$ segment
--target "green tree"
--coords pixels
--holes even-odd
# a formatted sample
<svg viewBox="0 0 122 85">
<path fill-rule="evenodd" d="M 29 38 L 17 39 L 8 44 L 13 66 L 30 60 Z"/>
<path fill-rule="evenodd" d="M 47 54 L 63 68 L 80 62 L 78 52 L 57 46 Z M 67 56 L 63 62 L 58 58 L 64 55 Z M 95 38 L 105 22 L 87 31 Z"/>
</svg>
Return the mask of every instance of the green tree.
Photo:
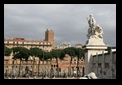
<svg viewBox="0 0 122 85">
<path fill-rule="evenodd" d="M 67 54 L 70 56 L 70 67 L 69 65 L 70 69 L 69 68 L 70 72 L 69 70 L 70 74 L 69 72 L 70 76 L 71 76 L 71 64 L 72 58 L 76 56 L 77 58 L 77 72 L 78 70 L 78 64 L 79 58 L 84 57 L 84 53 L 83 49 L 79 48 L 71 47 L 67 48 L 66 48 L 61 51 L 60 58 L 63 59 L 66 53 Z"/>
<path fill-rule="evenodd" d="M 84 57 L 84 53 L 83 49 L 79 48 L 76 48 L 75 50 L 75 54 L 77 57 L 77 78 L 78 76 L 78 72 L 79 68 L 78 70 L 79 66 L 78 68 L 79 60 L 81 57 Z"/>
<path fill-rule="evenodd" d="M 4 45 L 4 55 L 6 56 L 10 56 L 10 55 L 12 51 L 12 50 Z"/>
<path fill-rule="evenodd" d="M 67 54 L 70 56 L 70 61 L 69 72 L 70 78 L 71 76 L 71 65 L 72 57 L 76 56 L 75 55 L 75 49 L 77 48 L 71 47 L 67 48 L 66 48 L 62 50 L 61 55 L 61 56 L 59 57 L 64 58 L 66 53 Z"/>
<path fill-rule="evenodd" d="M 52 60 L 52 56 L 53 57 L 51 52 L 44 52 L 44 60 L 46 60 L 46 63 L 49 59 L 50 61 L 50 66 L 52 70 L 52 65 L 51 67 L 52 63 L 51 64 Z M 49 68 L 49 70 L 50 70 L 50 69 Z"/>
<path fill-rule="evenodd" d="M 19 52 L 20 47 L 14 47 L 12 48 L 11 49 L 13 53 L 12 64 L 12 71 L 13 73 L 15 63 L 14 63 L 18 58 L 19 60 L 18 56 L 17 52 L 18 54 Z M 19 66 L 21 66 L 20 64 Z"/>
<path fill-rule="evenodd" d="M 39 73 L 40 61 L 43 60 L 43 51 L 44 50 L 40 49 L 39 48 L 37 57 L 39 58 L 38 69 L 38 76 L 39 78 Z"/>
<path fill-rule="evenodd" d="M 29 50 L 27 48 L 21 47 L 15 47 L 13 48 L 12 48 L 14 56 L 13 59 L 15 60 L 16 59 L 20 59 L 19 71 L 18 78 L 20 76 L 21 64 L 23 59 L 27 60 L 29 56 Z"/>
<path fill-rule="evenodd" d="M 41 52 L 39 48 L 30 48 L 29 53 L 32 57 L 33 59 L 33 63 L 32 74 L 34 77 L 34 69 L 35 59 L 36 57 L 40 57 L 42 52 L 42 50 Z"/>
<path fill-rule="evenodd" d="M 51 52 L 52 56 L 56 58 L 57 68 L 57 72 L 59 77 L 59 67 L 58 62 L 58 58 L 60 58 L 61 52 L 60 48 L 59 50 L 52 50 Z M 62 58 L 62 57 L 61 56 L 61 58 Z"/>
</svg>

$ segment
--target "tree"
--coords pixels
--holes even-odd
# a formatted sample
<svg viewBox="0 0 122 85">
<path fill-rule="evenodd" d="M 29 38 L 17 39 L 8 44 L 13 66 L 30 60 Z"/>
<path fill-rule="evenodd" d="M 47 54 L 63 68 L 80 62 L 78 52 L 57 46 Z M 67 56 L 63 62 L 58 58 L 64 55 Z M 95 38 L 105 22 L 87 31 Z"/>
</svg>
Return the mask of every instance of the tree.
<svg viewBox="0 0 122 85">
<path fill-rule="evenodd" d="M 33 59 L 33 66 L 32 71 L 32 75 L 34 75 L 34 69 L 35 57 L 40 57 L 41 56 L 41 52 L 43 52 L 38 48 L 30 48 L 29 53 L 29 55 L 31 55 Z"/>
<path fill-rule="evenodd" d="M 77 48 L 71 47 L 67 48 L 66 48 L 62 50 L 61 54 L 61 58 L 65 57 L 65 54 L 68 54 L 70 57 L 70 61 L 69 72 L 70 78 L 71 76 L 71 65 L 72 57 L 76 56 L 75 55 L 75 49 Z"/>
<path fill-rule="evenodd" d="M 83 49 L 79 48 L 76 48 L 75 50 L 75 54 L 77 57 L 77 78 L 78 76 L 78 69 L 79 71 L 78 66 L 79 62 L 79 58 L 84 57 L 84 53 Z"/>
<path fill-rule="evenodd" d="M 16 65 L 14 63 L 18 58 L 19 60 L 17 52 L 18 54 L 20 47 L 14 47 L 12 48 L 11 49 L 13 53 L 13 57 L 12 60 L 13 58 L 12 65 L 12 73 L 14 69 L 14 65 Z M 21 66 L 20 64 L 19 66 Z"/>
<path fill-rule="evenodd" d="M 60 49 L 58 50 L 52 50 L 51 52 L 52 56 L 56 58 L 57 67 L 58 77 L 59 75 L 59 67 L 58 62 L 58 58 L 60 58 L 61 50 Z"/>
<path fill-rule="evenodd" d="M 18 78 L 20 75 L 21 63 L 23 59 L 27 60 L 29 56 L 29 52 L 27 48 L 21 47 L 15 47 L 13 48 L 12 48 L 14 56 L 13 59 L 15 60 L 16 59 L 20 59 L 19 71 Z"/>
<path fill-rule="evenodd" d="M 66 48 L 61 51 L 60 58 L 63 59 L 66 53 L 67 54 L 70 56 L 70 77 L 71 75 L 71 65 L 72 57 L 75 57 L 76 55 L 77 59 L 77 63 L 79 60 L 79 58 L 84 57 L 84 53 L 83 49 L 79 48 L 72 47 Z M 77 69 L 78 69 L 78 62 L 77 64 Z M 77 71 L 78 71 L 78 70 L 77 70 Z"/>
<path fill-rule="evenodd" d="M 52 69 L 52 67 L 51 64 L 52 66 L 51 60 L 52 62 L 52 57 L 53 57 L 51 52 L 44 52 L 44 60 L 46 60 L 46 63 L 50 58 L 50 65 Z"/>
<path fill-rule="evenodd" d="M 12 51 L 12 50 L 4 45 L 4 55 L 6 56 L 10 56 L 10 55 Z"/>
<path fill-rule="evenodd" d="M 38 69 L 38 78 L 39 76 L 39 70 L 40 64 L 40 60 L 43 60 L 43 52 L 41 48 L 40 50 L 39 48 L 37 57 L 39 58 Z"/>
</svg>

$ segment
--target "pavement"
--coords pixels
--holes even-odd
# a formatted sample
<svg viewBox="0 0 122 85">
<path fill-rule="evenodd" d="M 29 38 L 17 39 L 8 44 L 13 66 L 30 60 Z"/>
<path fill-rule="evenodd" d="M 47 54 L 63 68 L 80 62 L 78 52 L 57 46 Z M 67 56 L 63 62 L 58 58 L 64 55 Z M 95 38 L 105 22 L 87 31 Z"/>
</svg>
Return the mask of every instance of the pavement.
<svg viewBox="0 0 122 85">
<path fill-rule="evenodd" d="M 18 78 L 8 78 L 9 79 L 42 79 L 42 77 L 36 78 L 31 77 L 29 78 L 24 78 L 20 77 Z M 49 77 L 43 79 L 79 79 L 77 78 L 70 77 L 64 78 L 54 78 L 56 77 L 52 78 L 47 78 Z M 4 79 L 8 79 L 6 78 L 4 78 Z"/>
</svg>

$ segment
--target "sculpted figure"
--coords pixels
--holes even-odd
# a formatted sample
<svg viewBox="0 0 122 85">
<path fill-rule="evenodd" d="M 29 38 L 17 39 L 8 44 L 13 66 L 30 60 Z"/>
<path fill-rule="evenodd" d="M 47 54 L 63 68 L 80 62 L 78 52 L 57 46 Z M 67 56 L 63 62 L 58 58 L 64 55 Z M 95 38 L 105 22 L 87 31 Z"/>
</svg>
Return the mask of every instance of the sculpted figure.
<svg viewBox="0 0 122 85">
<path fill-rule="evenodd" d="M 95 36 L 96 34 L 98 38 L 103 38 L 102 33 L 103 35 L 103 30 L 102 29 L 98 24 L 95 28 Z"/>
<path fill-rule="evenodd" d="M 90 29 L 89 27 L 88 32 L 88 36 L 94 35 L 94 27 L 96 23 L 95 19 L 94 19 L 92 14 L 90 14 L 90 18 L 89 19 L 87 18 Z"/>
<path fill-rule="evenodd" d="M 90 28 L 93 28 L 94 27 L 96 23 L 95 19 L 94 19 L 92 14 L 90 14 L 90 18 L 88 19 L 87 17 L 88 23 Z"/>
</svg>

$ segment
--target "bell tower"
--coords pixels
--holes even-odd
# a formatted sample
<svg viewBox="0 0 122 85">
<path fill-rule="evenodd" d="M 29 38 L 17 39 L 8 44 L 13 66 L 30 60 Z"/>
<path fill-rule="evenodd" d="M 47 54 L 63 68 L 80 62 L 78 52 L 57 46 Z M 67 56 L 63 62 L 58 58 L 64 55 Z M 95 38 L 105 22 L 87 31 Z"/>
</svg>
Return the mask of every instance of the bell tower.
<svg viewBox="0 0 122 85">
<path fill-rule="evenodd" d="M 45 41 L 47 41 L 51 42 L 52 46 L 52 48 L 55 48 L 55 43 L 54 36 L 54 32 L 52 30 L 48 30 L 48 28 L 45 33 Z"/>
</svg>

